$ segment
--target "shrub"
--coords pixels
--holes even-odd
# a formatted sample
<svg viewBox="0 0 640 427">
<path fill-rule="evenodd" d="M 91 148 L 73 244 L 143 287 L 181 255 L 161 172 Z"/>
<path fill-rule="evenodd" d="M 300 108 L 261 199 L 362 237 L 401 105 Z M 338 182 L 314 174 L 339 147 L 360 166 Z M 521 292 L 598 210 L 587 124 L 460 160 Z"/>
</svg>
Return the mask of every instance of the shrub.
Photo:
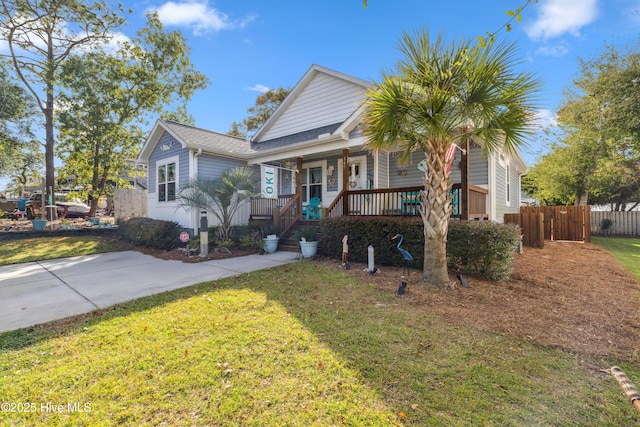
<svg viewBox="0 0 640 427">
<path fill-rule="evenodd" d="M 320 251 L 322 255 L 340 259 L 342 251 L 342 238 L 346 233 L 349 237 L 349 260 L 355 262 L 367 262 L 367 253 L 369 244 L 375 248 L 375 265 L 385 265 L 402 266 L 403 258 L 397 249 L 398 241 L 390 239 L 398 233 L 404 236 L 402 247 L 410 252 L 415 260 L 408 265 L 422 270 L 424 257 L 424 243 L 423 224 L 421 218 L 385 217 L 341 217 L 323 219 L 320 224 L 321 228 L 321 242 Z M 500 224 L 493 222 L 482 222 L 450 221 L 447 248 L 448 266 L 456 266 L 459 270 L 496 281 L 502 281 L 508 278 L 513 268 L 514 255 L 518 246 L 520 233 L 517 226 Z"/>
<path fill-rule="evenodd" d="M 375 265 L 391 265 L 402 266 L 403 258 L 396 248 L 398 242 L 392 239 L 397 233 L 404 234 L 405 240 L 402 247 L 407 250 L 413 255 L 414 259 L 410 266 L 416 268 L 421 268 L 423 263 L 424 244 L 423 231 L 423 224 L 419 218 L 386 217 L 342 217 L 322 219 L 320 223 L 321 233 L 320 254 L 327 256 L 340 259 L 342 252 L 342 239 L 345 234 L 349 236 L 349 252 L 348 259 L 353 262 L 367 262 L 368 246 L 373 245 L 375 252 Z"/>
<path fill-rule="evenodd" d="M 260 231 L 252 231 L 251 234 L 244 236 L 240 238 L 240 247 L 249 250 L 254 250 L 258 251 L 262 249 L 264 245 L 264 242 Z"/>
<path fill-rule="evenodd" d="M 520 239 L 520 231 L 517 225 L 509 224 L 509 225 L 492 222 L 477 221 L 473 222 L 459 221 L 450 221 L 447 248 L 448 266 L 458 266 L 460 270 L 481 276 L 494 281 L 504 281 L 508 279 L 513 269 L 514 258 Z"/>
<path fill-rule="evenodd" d="M 611 219 L 607 218 L 603 218 L 600 223 L 600 230 L 605 233 L 613 226 L 613 222 Z"/>
<path fill-rule="evenodd" d="M 118 234 L 121 239 L 129 242 L 134 245 L 160 249 L 170 250 L 178 245 L 181 228 L 178 222 L 158 220 L 142 217 L 135 217 L 125 220 L 118 221 Z"/>
</svg>

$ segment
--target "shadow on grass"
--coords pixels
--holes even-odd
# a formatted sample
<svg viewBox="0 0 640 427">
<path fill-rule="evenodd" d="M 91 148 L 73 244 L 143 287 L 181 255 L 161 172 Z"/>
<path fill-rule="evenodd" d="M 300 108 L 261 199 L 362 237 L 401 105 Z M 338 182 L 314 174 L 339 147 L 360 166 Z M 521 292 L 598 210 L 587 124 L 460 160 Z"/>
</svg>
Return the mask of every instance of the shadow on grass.
<svg viewBox="0 0 640 427">
<path fill-rule="evenodd" d="M 408 414 L 408 419 L 417 425 L 470 423 L 483 425 L 534 424 L 593 424 L 595 416 L 605 424 L 622 425 L 629 420 L 629 412 L 614 410 L 603 414 L 602 407 L 610 406 L 619 393 L 613 388 L 605 391 L 598 376 L 584 377 L 584 369 L 577 365 L 573 356 L 502 335 L 469 330 L 447 323 L 415 306 L 333 269 L 305 261 L 276 268 L 197 285 L 121 304 L 87 314 L 0 335 L 0 351 L 18 350 L 51 338 L 69 336 L 101 323 L 206 294 L 215 299 L 216 292 L 245 291 L 258 292 L 281 307 L 326 347 L 348 368 L 358 373 L 364 383 L 376 392 L 395 413 Z M 576 404 L 575 394 L 584 397 Z"/>
</svg>

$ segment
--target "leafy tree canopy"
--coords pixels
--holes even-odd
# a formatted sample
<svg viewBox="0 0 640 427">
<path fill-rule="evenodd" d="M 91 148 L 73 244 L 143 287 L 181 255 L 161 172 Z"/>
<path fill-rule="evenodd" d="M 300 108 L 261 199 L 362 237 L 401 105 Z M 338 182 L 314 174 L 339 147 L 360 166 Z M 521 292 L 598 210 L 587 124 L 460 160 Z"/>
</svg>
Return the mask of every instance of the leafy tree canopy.
<svg viewBox="0 0 640 427">
<path fill-rule="evenodd" d="M 552 202 L 566 204 L 609 204 L 615 210 L 630 208 L 640 201 L 640 50 L 638 43 L 622 50 L 612 45 L 606 45 L 596 58 L 580 59 L 580 73 L 569 88 L 565 89 L 565 96 L 558 113 L 559 131 L 552 135 L 551 152 L 541 158 L 540 162 L 532 168 L 530 180 L 534 181 L 535 197 L 546 203 Z"/>
<path fill-rule="evenodd" d="M 275 89 L 270 89 L 260 95 L 256 98 L 255 105 L 247 109 L 248 116 L 241 122 L 233 122 L 230 129 L 227 133 L 232 136 L 243 137 L 245 138 L 250 137 L 261 127 L 284 100 L 289 93 L 291 89 L 287 89 L 282 87 Z"/>
<path fill-rule="evenodd" d="M 193 121 L 186 112 L 186 103 L 198 89 L 205 88 L 209 81 L 204 75 L 196 71 L 189 60 L 189 49 L 183 36 L 178 31 L 166 32 L 156 14 L 148 14 L 147 26 L 139 31 L 137 37 L 122 44 L 113 54 L 97 51 L 70 57 L 63 66 L 60 81 L 65 90 L 60 96 L 61 110 L 60 115 L 61 155 L 65 162 L 64 174 L 74 177 L 75 183 L 90 188 L 97 196 L 111 190 L 105 185 L 109 182 L 122 185 L 144 140 L 144 135 L 141 126 L 147 123 L 152 114 L 188 122 Z M 93 197 L 93 212 L 97 204 L 97 197 Z"/>
</svg>

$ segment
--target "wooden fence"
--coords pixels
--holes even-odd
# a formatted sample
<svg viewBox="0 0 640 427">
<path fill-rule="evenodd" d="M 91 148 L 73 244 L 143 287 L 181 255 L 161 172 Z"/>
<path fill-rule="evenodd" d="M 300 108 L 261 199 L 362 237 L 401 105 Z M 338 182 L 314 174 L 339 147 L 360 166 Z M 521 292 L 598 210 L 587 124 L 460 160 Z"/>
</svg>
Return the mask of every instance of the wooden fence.
<svg viewBox="0 0 640 427">
<path fill-rule="evenodd" d="M 544 248 L 544 213 L 523 212 L 525 213 L 511 214 L 504 214 L 504 222 L 508 224 L 515 224 L 519 225 L 522 231 L 522 238 L 524 246 L 539 248 Z"/>
<path fill-rule="evenodd" d="M 640 211 L 621 212 L 619 211 L 590 211 L 590 218 L 591 225 L 590 229 L 592 234 L 605 235 L 634 236 L 640 236 Z"/>
<path fill-rule="evenodd" d="M 132 189 L 115 189 L 114 200 L 114 214 L 115 218 L 125 218 L 135 216 L 147 216 L 147 209 L 146 190 Z"/>
<path fill-rule="evenodd" d="M 590 242 L 591 222 L 589 206 L 534 206 L 530 207 L 520 207 L 520 214 L 505 214 L 504 221 L 507 223 L 515 223 L 520 225 L 523 231 L 524 240 L 524 244 L 528 246 L 539 245 L 540 240 L 557 240 Z M 542 215 L 542 218 L 534 216 L 537 214 Z"/>
<path fill-rule="evenodd" d="M 530 207 L 520 207 L 520 213 L 526 212 L 544 213 L 544 238 L 547 240 L 555 240 L 578 241 L 590 242 L 590 206 L 532 206 Z"/>
</svg>

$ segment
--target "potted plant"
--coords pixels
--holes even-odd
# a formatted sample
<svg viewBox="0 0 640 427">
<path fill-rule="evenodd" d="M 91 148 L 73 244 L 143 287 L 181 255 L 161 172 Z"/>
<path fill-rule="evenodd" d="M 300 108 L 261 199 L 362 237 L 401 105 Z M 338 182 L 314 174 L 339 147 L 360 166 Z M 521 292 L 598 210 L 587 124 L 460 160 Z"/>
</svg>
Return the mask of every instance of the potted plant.
<svg viewBox="0 0 640 427">
<path fill-rule="evenodd" d="M 264 248 L 265 253 L 273 253 L 277 251 L 279 239 L 275 233 L 275 227 L 272 225 L 268 227 L 262 229 L 263 236 Z"/>
<path fill-rule="evenodd" d="M 298 234 L 300 242 L 301 251 L 303 258 L 311 258 L 315 256 L 317 252 L 318 242 L 317 236 L 318 228 L 316 227 L 307 227 L 301 229 Z"/>
<path fill-rule="evenodd" d="M 70 226 L 70 220 L 69 220 L 65 218 L 61 220 L 62 228 L 64 230 L 69 230 Z"/>
</svg>

